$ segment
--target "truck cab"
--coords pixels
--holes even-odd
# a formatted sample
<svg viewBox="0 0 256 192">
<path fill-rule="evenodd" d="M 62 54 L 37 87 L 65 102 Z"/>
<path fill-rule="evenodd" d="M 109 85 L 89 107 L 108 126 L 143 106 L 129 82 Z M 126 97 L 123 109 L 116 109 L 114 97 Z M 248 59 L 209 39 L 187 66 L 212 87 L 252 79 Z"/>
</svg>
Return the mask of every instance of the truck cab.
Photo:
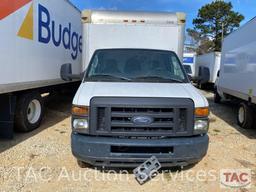
<svg viewBox="0 0 256 192">
<path fill-rule="evenodd" d="M 121 15 L 125 23 L 110 24 L 102 23 L 103 19 L 97 19 L 101 14 L 90 15 L 90 24 L 85 24 L 86 34 L 95 27 L 99 38 L 90 40 L 90 35 L 86 37 L 83 47 L 89 48 L 83 54 L 86 67 L 82 83 L 75 96 L 72 109 L 72 129 L 71 146 L 73 155 L 80 161 L 97 166 L 112 167 L 135 167 L 155 155 L 163 167 L 184 166 L 198 162 L 205 156 L 208 148 L 209 139 L 207 134 L 209 125 L 208 117 L 209 113 L 208 103 L 206 99 L 190 82 L 181 62 L 183 38 L 184 26 L 179 24 L 179 19 L 172 14 L 137 13 L 136 19 L 146 21 L 139 25 L 134 23 L 133 14 L 128 13 L 112 12 L 107 18 L 107 14 L 104 10 L 101 17 L 109 19 L 112 23 Z M 164 42 L 162 34 L 153 36 L 152 31 L 161 30 L 164 23 L 156 24 L 156 17 L 160 21 L 171 15 L 174 21 L 171 25 L 168 21 L 162 32 L 174 32 L 170 35 L 175 41 L 175 45 L 168 42 L 168 37 Z M 107 34 L 109 30 L 113 30 L 112 39 L 104 41 L 103 36 Z M 71 65 L 63 65 L 62 71 L 71 74 Z M 147 36 L 151 36 L 151 40 L 159 43 L 153 44 L 144 43 Z M 144 38 L 136 40 L 136 36 L 129 36 L 128 31 L 132 31 L 134 35 L 140 36 L 144 33 Z M 154 24 L 148 24 L 145 15 L 153 20 Z M 105 34 L 98 30 L 103 27 Z M 69 75 L 62 75 L 68 79 Z M 127 20 L 132 22 L 127 24 Z M 98 43 L 98 39 L 103 40 Z M 127 41 L 128 36 L 131 40 Z"/>
<path fill-rule="evenodd" d="M 169 166 L 186 165 L 197 162 L 206 154 L 208 143 L 208 104 L 205 98 L 190 84 L 186 74 L 176 54 L 170 51 L 154 50 L 126 49 L 104 49 L 96 51 L 92 58 L 82 83 L 73 101 L 72 116 L 72 151 L 75 157 L 84 162 L 99 166 L 133 166 L 142 162 L 154 155 L 159 159 L 163 166 Z"/>
</svg>

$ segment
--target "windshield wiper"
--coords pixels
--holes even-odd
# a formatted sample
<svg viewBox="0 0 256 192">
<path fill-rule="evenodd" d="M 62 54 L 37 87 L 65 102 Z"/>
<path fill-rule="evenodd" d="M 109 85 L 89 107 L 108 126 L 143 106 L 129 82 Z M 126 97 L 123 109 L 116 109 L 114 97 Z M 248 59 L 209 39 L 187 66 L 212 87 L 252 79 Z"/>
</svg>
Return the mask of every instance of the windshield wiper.
<svg viewBox="0 0 256 192">
<path fill-rule="evenodd" d="M 93 75 L 87 78 L 107 78 L 110 79 L 108 78 L 112 79 L 111 78 L 123 80 L 127 81 L 131 81 L 131 79 L 125 77 L 119 76 L 108 74 L 97 74 Z"/>
<path fill-rule="evenodd" d="M 158 76 L 143 76 L 135 78 L 137 80 L 148 80 L 146 79 L 151 80 L 156 80 L 169 81 L 174 82 L 185 83 L 183 81 L 178 79 L 172 78 L 166 78 Z"/>
</svg>

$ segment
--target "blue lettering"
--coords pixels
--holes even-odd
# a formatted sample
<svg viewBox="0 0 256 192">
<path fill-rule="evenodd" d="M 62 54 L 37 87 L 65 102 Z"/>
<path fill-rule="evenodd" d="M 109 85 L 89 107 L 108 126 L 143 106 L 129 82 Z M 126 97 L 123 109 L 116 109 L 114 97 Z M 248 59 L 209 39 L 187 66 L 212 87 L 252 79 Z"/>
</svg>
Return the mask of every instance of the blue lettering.
<svg viewBox="0 0 256 192">
<path fill-rule="evenodd" d="M 68 28 L 66 27 L 64 28 L 63 33 L 63 44 L 65 49 L 70 49 L 70 43 L 71 39 L 70 41 L 71 37 L 71 23 L 69 23 L 69 27 Z M 68 42 L 66 42 L 67 39 Z"/>
<path fill-rule="evenodd" d="M 71 55 L 74 60 L 77 58 L 78 52 L 78 34 L 74 32 L 72 35 L 72 47 L 73 53 Z"/>
<path fill-rule="evenodd" d="M 82 36 L 75 32 L 72 32 L 72 24 L 68 22 L 68 26 L 63 28 L 62 24 L 57 25 L 55 21 L 50 19 L 52 18 L 51 17 L 49 11 L 43 6 L 39 4 L 38 9 L 39 14 L 38 17 L 39 21 L 38 22 L 38 30 L 39 30 L 38 34 L 38 38 L 39 42 L 47 44 L 52 40 L 53 44 L 57 47 L 58 47 L 62 44 L 65 49 L 67 50 L 71 50 L 71 56 L 73 60 L 77 59 L 79 52 L 82 53 Z"/>
<path fill-rule="evenodd" d="M 63 26 L 59 25 L 59 33 L 58 40 L 56 40 L 55 35 L 55 23 L 56 22 L 52 21 L 52 39 L 55 46 L 58 47 L 60 46 L 61 42 L 62 38 L 61 40 L 62 36 L 62 27 Z"/>
<path fill-rule="evenodd" d="M 47 9 L 41 5 L 39 4 L 38 10 L 39 14 L 39 20 L 38 24 L 39 30 L 39 36 L 38 38 L 39 42 L 45 43 L 46 44 L 50 42 L 50 37 L 51 39 L 50 33 L 51 33 L 49 25 L 50 25 L 50 15 Z M 43 21 L 43 15 L 47 16 L 46 17 L 46 21 Z M 46 36 L 43 36 L 43 28 L 46 33 Z"/>
</svg>

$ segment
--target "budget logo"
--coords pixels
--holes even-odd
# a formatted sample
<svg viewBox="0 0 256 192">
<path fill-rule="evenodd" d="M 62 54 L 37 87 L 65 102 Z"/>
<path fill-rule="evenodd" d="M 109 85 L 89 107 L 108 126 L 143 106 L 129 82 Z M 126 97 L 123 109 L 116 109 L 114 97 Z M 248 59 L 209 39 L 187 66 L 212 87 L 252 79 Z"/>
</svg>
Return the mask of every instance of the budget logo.
<svg viewBox="0 0 256 192">
<path fill-rule="evenodd" d="M 73 60 L 77 59 L 79 53 L 82 53 L 82 37 L 78 32 L 73 31 L 73 27 L 71 22 L 64 21 L 63 23 L 57 22 L 53 16 L 52 16 L 50 11 L 43 5 L 39 3 L 35 6 L 32 0 L 0 0 L 0 20 L 4 19 L 19 9 L 23 7 L 29 3 L 31 3 L 24 19 L 17 33 L 17 36 L 30 40 L 35 40 L 43 44 L 51 44 L 56 47 L 60 47 L 71 51 L 71 56 Z M 34 26 L 37 25 L 38 31 L 36 36 L 34 33 Z M 38 14 L 38 19 L 36 22 L 34 19 L 35 14 Z M 35 13 L 35 8 L 37 8 L 37 13 Z"/>
<path fill-rule="evenodd" d="M 19 30 L 18 35 L 20 37 L 25 38 L 31 40 L 33 40 L 33 36 L 34 36 L 33 32 L 34 26 L 33 7 L 33 2 L 30 6 L 29 10 Z"/>
<path fill-rule="evenodd" d="M 44 6 L 40 4 L 38 4 L 38 40 L 40 43 L 47 44 L 51 43 L 52 44 L 56 47 L 60 47 L 61 46 L 67 50 L 71 50 L 71 56 L 74 61 L 78 56 L 79 52 L 82 53 L 82 36 L 77 33 L 73 29 L 71 22 L 67 23 L 66 22 L 63 26 L 62 24 L 55 21 L 52 17 L 48 9 Z"/>
<path fill-rule="evenodd" d="M 247 169 L 222 169 L 220 172 L 220 182 L 221 188 L 237 188 L 235 189 L 242 188 L 250 188 L 252 179 L 251 178 L 251 170 Z"/>
</svg>

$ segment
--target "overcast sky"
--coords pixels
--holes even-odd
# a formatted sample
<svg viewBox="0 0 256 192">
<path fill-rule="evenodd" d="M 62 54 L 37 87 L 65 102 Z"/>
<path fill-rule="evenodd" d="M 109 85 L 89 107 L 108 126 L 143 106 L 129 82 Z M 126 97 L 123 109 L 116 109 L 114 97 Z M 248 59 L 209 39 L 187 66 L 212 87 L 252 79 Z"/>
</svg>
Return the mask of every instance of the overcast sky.
<svg viewBox="0 0 256 192">
<path fill-rule="evenodd" d="M 205 4 L 211 2 L 211 0 L 71 0 L 76 6 L 82 10 L 85 9 L 95 9 L 118 10 L 132 10 L 155 11 L 168 11 L 172 12 L 172 11 L 176 12 L 178 11 L 187 13 L 187 27 L 192 27 L 192 20 L 196 17 L 198 9 Z M 243 23 L 253 18 L 256 14 L 256 0 L 231 0 L 234 6 L 234 10 L 239 12 L 243 14 L 246 18 Z"/>
</svg>

